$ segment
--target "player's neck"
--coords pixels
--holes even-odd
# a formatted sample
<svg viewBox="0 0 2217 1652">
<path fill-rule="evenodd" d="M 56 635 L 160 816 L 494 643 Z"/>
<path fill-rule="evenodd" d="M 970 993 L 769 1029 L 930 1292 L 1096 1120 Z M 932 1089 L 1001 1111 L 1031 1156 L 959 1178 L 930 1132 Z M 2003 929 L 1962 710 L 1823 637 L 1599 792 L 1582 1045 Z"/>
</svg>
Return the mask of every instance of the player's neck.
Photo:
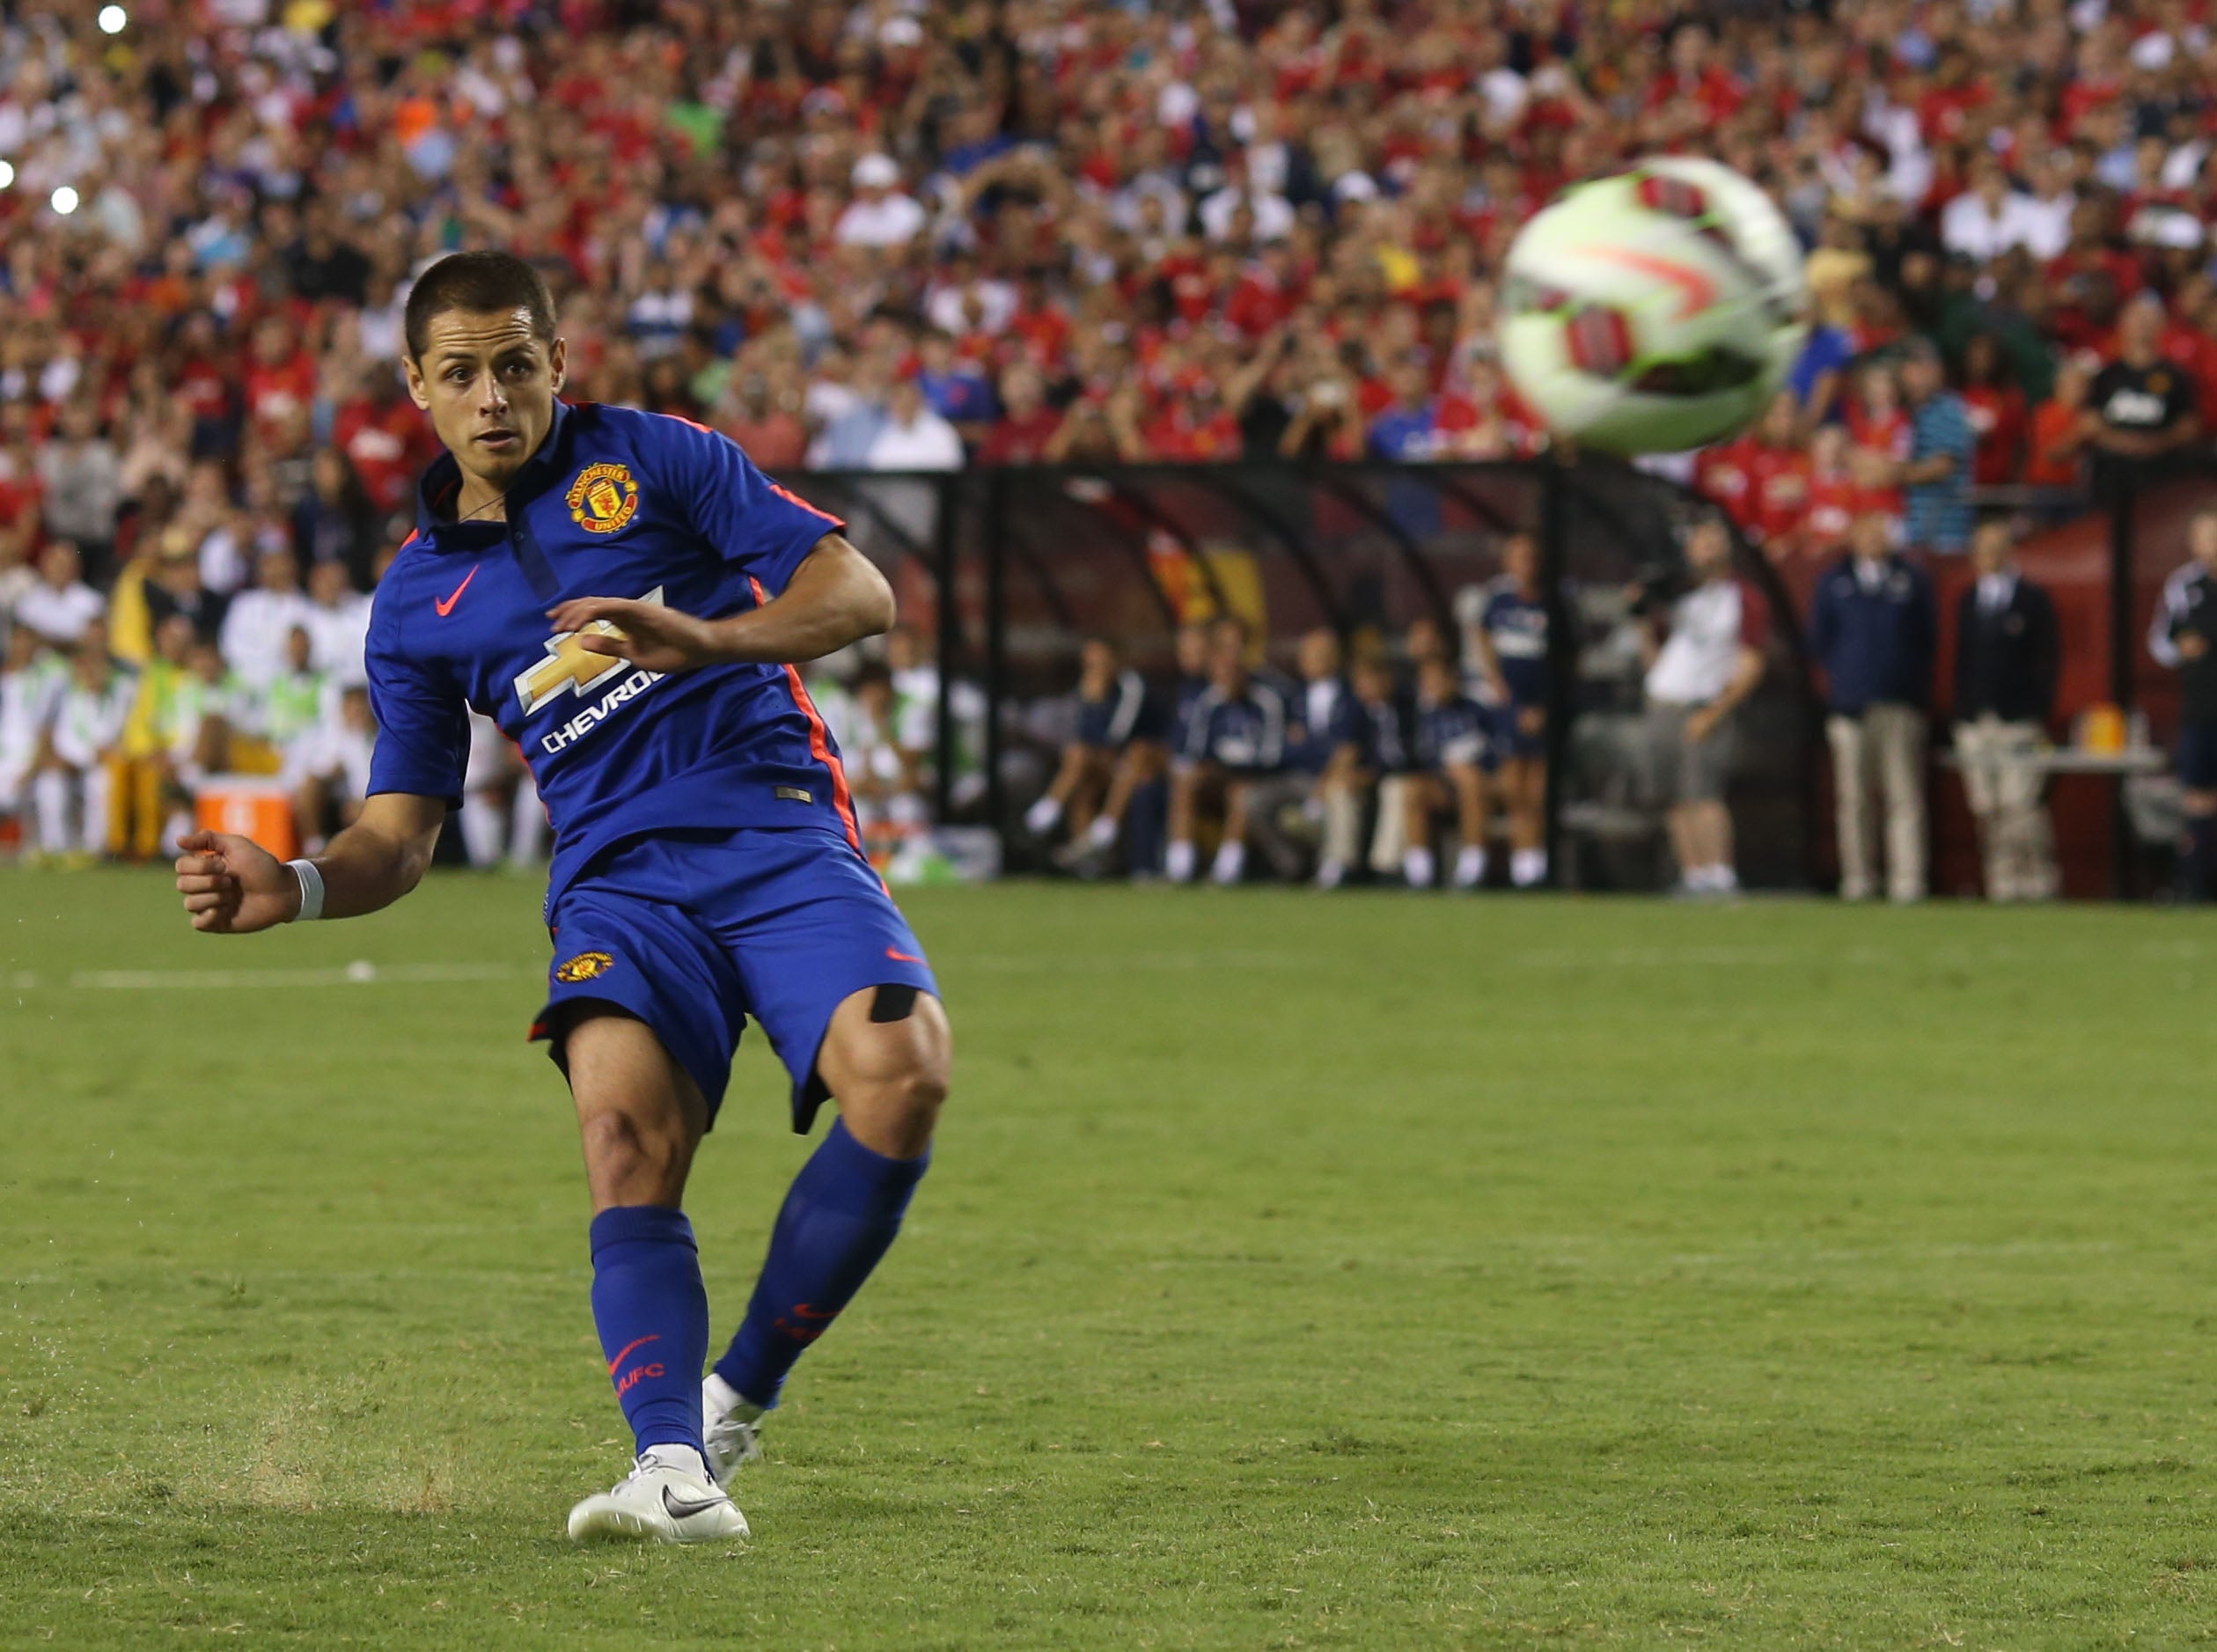
<svg viewBox="0 0 2217 1652">
<path fill-rule="evenodd" d="M 505 481 L 496 481 L 466 471 L 456 498 L 455 518 L 456 522 L 481 521 L 501 522 L 505 520 L 504 497 L 507 485 Z"/>
</svg>

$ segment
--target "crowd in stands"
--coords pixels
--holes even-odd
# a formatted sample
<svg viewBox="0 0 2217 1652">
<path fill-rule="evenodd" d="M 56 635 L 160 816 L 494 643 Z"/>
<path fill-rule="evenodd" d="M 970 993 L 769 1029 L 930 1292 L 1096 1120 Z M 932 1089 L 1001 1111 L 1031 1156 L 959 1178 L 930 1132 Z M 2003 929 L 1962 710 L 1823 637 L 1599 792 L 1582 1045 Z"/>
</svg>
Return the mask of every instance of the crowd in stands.
<svg viewBox="0 0 2217 1652">
<path fill-rule="evenodd" d="M 1696 481 L 1775 556 L 1826 559 L 1874 508 L 1919 553 L 1962 552 L 1985 489 L 2060 491 L 2200 439 L 2217 407 L 2217 304 L 2206 227 L 2217 213 L 2217 40 L 2198 7 L 2174 0 L 1850 0 L 1795 7 L 1574 6 L 1553 0 L 1081 5 L 1070 0 L 797 0 L 784 5 L 603 0 L 172 0 L 132 9 L 114 34 L 92 6 L 10 7 L 0 26 L 0 609 L 14 666 L 73 687 L 17 694 L 0 779 L 92 745 L 150 768 L 103 812 L 135 844 L 212 758 L 275 769 L 321 831 L 342 814 L 356 601 L 403 531 L 429 435 L 395 372 L 408 280 L 431 257 L 466 244 L 510 246 L 547 269 L 572 344 L 570 393 L 684 415 L 730 433 L 766 468 L 1372 458 L 1407 462 L 1531 454 L 1545 443 L 1494 363 L 1495 274 L 1516 227 L 1560 185 L 1650 151 L 1711 152 L 1766 186 L 1806 241 L 1816 326 L 1787 393 L 1754 433 L 1692 462 Z M 492 746 L 477 847 L 532 849 L 528 781 Z M 42 782 L 60 841 L 91 847 L 84 779 Z M 274 706 L 302 672 L 323 679 L 314 746 Z M 1453 777 L 1410 796 L 1466 814 Z M 33 702 L 48 708 L 33 755 L 19 750 Z"/>
</svg>

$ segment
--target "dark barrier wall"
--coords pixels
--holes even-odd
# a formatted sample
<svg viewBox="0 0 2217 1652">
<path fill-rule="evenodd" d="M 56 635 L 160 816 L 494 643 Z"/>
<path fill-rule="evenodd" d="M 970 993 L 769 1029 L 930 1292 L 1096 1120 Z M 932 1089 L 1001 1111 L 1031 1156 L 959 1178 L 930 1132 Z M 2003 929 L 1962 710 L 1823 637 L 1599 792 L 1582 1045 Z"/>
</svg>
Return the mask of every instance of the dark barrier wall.
<svg viewBox="0 0 2217 1652">
<path fill-rule="evenodd" d="M 1052 761 L 1083 636 L 1105 633 L 1152 681 L 1168 683 L 1172 635 L 1178 621 L 1230 611 L 1251 621 L 1272 664 L 1287 669 L 1302 633 L 1328 626 L 1353 647 L 1396 653 L 1410 624 L 1427 618 L 1457 636 L 1457 597 L 1495 578 L 1509 535 L 1534 535 L 1553 600 L 1550 821 L 1557 880 L 1587 887 L 1653 887 L 1660 877 L 1660 811 L 1638 795 L 1627 745 L 1638 713 L 1640 673 L 1626 588 L 1676 577 L 1685 529 L 1703 506 L 1677 485 L 1619 464 L 1171 466 L 944 474 L 819 473 L 786 478 L 798 492 L 848 519 L 850 537 L 893 579 L 906 622 L 934 636 L 945 681 L 981 690 L 974 720 L 954 692 L 942 694 L 934 804 L 942 821 L 987 824 L 1002 834 L 1010 867 L 1027 864 L 1016 823 Z M 1742 543 L 1742 572 L 1768 595 L 1776 618 L 1767 685 L 1748 709 L 1733 794 L 1744 879 L 1756 886 L 1807 887 L 1822 871 L 1816 813 L 1819 729 L 1794 610 L 1766 562 Z"/>
</svg>

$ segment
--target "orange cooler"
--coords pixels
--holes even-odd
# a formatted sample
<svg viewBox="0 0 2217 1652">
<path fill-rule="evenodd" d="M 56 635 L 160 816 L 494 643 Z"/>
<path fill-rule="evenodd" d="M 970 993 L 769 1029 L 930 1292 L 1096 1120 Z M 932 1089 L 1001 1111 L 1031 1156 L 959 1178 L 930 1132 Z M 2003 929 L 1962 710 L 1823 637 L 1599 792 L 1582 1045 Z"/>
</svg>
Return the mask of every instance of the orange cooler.
<svg viewBox="0 0 2217 1652">
<path fill-rule="evenodd" d="M 275 779 L 237 775 L 213 775 L 200 788 L 196 801 L 196 823 L 202 829 L 245 836 L 281 860 L 290 860 L 298 855 L 298 841 L 290 797 L 283 786 Z"/>
</svg>

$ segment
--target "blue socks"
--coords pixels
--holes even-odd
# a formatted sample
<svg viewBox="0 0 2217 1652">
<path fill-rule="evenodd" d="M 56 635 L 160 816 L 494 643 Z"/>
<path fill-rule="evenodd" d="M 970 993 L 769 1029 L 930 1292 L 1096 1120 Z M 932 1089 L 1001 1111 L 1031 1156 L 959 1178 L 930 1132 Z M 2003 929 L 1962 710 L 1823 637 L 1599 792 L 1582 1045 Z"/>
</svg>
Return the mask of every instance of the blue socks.
<svg viewBox="0 0 2217 1652">
<path fill-rule="evenodd" d="M 773 1407 L 792 1365 L 855 1295 L 896 1237 L 914 1190 L 928 1168 L 930 1154 L 907 1160 L 890 1159 L 859 1144 L 839 1120 L 798 1174 L 778 1215 L 763 1268 L 744 1321 L 715 1371 L 747 1402 Z M 697 1397 L 693 1422 L 700 1426 Z"/>
<path fill-rule="evenodd" d="M 642 1452 L 657 1444 L 682 1445 L 702 1451 L 701 1372 L 709 1339 L 708 1304 L 692 1225 L 680 1211 L 658 1206 L 634 1206 L 606 1209 L 593 1219 L 590 1230 L 594 1274 L 591 1299 L 595 1320 L 615 1391 Z"/>
</svg>

